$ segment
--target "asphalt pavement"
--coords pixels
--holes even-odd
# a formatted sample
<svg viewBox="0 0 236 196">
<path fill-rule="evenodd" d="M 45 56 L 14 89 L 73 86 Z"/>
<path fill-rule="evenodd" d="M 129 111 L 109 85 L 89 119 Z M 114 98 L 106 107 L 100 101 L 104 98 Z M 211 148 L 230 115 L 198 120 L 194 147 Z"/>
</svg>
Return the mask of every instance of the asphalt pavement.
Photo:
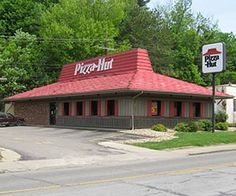
<svg viewBox="0 0 236 196">
<path fill-rule="evenodd" d="M 70 129 L 62 128 L 23 126 L 18 127 L 0 127 L 0 147 L 4 148 L 9 149 L 18 153 L 21 155 L 21 160 L 35 160 L 58 159 L 83 158 L 91 156 L 122 154 L 123 152 L 109 147 L 105 147 L 98 144 L 100 142 L 110 141 L 114 140 L 135 139 L 141 138 L 137 135 L 128 134 L 119 132 L 120 131 L 108 130 L 104 131 L 100 130 L 92 130 Z"/>
<path fill-rule="evenodd" d="M 43 170 L 0 174 L 0 195 L 46 196 L 71 196 L 75 195 L 92 196 L 118 196 L 122 195 L 137 196 L 197 196 L 201 195 L 208 196 L 236 196 L 236 151 L 220 152 L 182 157 L 159 161 L 141 160 L 121 165 L 111 166 L 92 166 L 67 168 L 49 169 Z"/>
</svg>

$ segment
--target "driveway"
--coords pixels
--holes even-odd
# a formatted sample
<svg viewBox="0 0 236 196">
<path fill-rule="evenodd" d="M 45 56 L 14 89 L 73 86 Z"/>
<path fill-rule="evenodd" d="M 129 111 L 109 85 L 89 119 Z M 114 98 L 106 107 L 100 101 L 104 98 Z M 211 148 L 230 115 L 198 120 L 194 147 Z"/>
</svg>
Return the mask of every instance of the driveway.
<svg viewBox="0 0 236 196">
<path fill-rule="evenodd" d="M 22 160 L 32 160 L 51 159 L 55 159 L 80 158 L 97 155 L 107 155 L 122 154 L 123 152 L 118 150 L 98 145 L 99 142 L 104 141 L 118 140 L 131 139 L 139 138 L 140 136 L 114 131 L 88 130 L 57 128 L 38 127 L 26 126 L 20 127 L 0 127 L 0 147 L 6 148 L 14 151 L 22 155 Z"/>
</svg>

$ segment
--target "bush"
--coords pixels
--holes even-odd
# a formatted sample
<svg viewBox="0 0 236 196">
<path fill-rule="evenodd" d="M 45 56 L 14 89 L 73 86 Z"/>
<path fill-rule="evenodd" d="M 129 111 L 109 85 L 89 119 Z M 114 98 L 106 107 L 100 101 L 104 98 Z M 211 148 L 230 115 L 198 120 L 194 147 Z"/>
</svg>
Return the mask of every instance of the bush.
<svg viewBox="0 0 236 196">
<path fill-rule="evenodd" d="M 198 121 L 199 125 L 199 131 L 211 131 L 212 129 L 212 122 L 209 120 L 200 120 Z"/>
<path fill-rule="evenodd" d="M 182 122 L 177 124 L 175 128 L 175 131 L 184 132 L 189 132 L 206 131 L 211 131 L 212 129 L 212 124 L 210 120 L 200 120 L 198 121 L 192 121 L 188 123 L 184 123 Z"/>
<path fill-rule="evenodd" d="M 228 130 L 228 123 L 226 122 L 218 122 L 217 124 L 216 122 L 215 129 L 220 130 Z"/>
<path fill-rule="evenodd" d="M 202 128 L 200 123 L 197 121 L 191 121 L 193 122 L 189 122 L 188 126 L 189 124 L 189 130 L 190 128 L 189 132 L 196 132 L 200 130 Z"/>
<path fill-rule="evenodd" d="M 180 122 L 182 123 L 178 123 L 175 127 L 175 131 L 180 132 L 190 132 L 190 128 L 188 123 Z"/>
<path fill-rule="evenodd" d="M 220 111 L 215 115 L 215 119 L 216 123 L 222 122 L 226 122 L 227 118 L 228 120 L 228 115 L 224 112 Z"/>
<path fill-rule="evenodd" d="M 167 128 L 162 124 L 156 124 L 154 125 L 153 125 L 151 129 L 155 131 L 164 132 L 168 131 L 167 130 Z"/>
</svg>

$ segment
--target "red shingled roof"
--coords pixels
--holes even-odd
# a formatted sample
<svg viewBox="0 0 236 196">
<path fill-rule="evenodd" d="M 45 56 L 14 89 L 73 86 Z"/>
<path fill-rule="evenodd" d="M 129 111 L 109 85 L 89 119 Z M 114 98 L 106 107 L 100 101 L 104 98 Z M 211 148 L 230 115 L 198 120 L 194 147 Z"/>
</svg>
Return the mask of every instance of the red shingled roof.
<svg viewBox="0 0 236 196">
<path fill-rule="evenodd" d="M 92 72 L 89 74 L 74 75 L 75 65 L 82 62 L 66 65 L 63 67 L 59 81 L 55 83 L 41 87 L 12 96 L 5 99 L 7 101 L 14 101 L 26 99 L 36 99 L 52 97 L 62 97 L 70 95 L 80 95 L 85 94 L 127 91 L 159 92 L 163 94 L 178 94 L 196 96 L 209 96 L 212 94 L 211 90 L 201 86 L 180 80 L 159 74 L 153 72 L 149 58 L 146 50 L 140 49 L 133 50 L 113 55 L 105 56 L 106 60 L 114 59 L 114 61 L 112 69 L 101 72 Z M 84 61 L 81 63 L 87 64 L 93 62 L 97 62 L 99 58 L 105 58 L 103 57 L 98 57 Z M 228 97 L 228 95 L 223 93 L 217 92 L 217 96 Z"/>
</svg>

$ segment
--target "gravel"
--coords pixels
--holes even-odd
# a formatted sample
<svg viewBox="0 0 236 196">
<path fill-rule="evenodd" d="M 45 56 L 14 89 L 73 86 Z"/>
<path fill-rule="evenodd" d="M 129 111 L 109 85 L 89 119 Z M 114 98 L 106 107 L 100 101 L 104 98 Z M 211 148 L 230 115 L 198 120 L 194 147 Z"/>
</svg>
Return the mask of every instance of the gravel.
<svg viewBox="0 0 236 196">
<path fill-rule="evenodd" d="M 122 132 L 137 135 L 143 136 L 143 138 L 141 139 L 137 139 L 123 140 L 118 142 L 120 143 L 124 143 L 128 144 L 135 143 L 154 142 L 158 142 L 166 140 L 170 140 L 178 137 L 173 135 L 176 133 L 176 132 L 172 130 L 168 130 L 167 132 L 160 132 L 154 131 L 150 129 L 134 129 L 136 130 L 132 130 L 120 131 Z"/>
</svg>

